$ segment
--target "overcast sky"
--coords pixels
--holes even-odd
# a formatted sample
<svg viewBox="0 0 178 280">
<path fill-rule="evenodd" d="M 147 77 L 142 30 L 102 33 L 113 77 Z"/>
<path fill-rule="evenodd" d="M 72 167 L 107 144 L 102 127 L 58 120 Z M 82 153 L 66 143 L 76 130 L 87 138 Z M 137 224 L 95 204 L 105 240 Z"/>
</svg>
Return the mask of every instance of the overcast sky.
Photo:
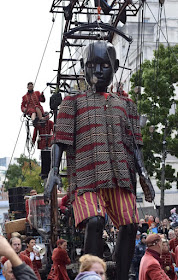
<svg viewBox="0 0 178 280">
<path fill-rule="evenodd" d="M 22 97 L 27 91 L 27 83 L 30 81 L 34 82 L 36 78 L 42 57 L 47 41 L 52 25 L 52 20 L 53 14 L 49 12 L 52 4 L 52 0 L 17 0 L 19 1 L 10 0 L 8 1 L 1 1 L 0 8 L 0 21 L 1 35 L 0 52 L 1 86 L 0 116 L 1 124 L 0 151 L 0 157 L 11 157 L 16 144 L 14 157 L 18 157 L 24 150 L 26 139 L 26 130 L 24 122 L 21 131 L 22 118 L 21 105 Z M 60 28 L 61 14 L 58 14 L 56 18 L 48 45 L 35 86 L 35 90 L 43 91 L 46 87 L 46 83 L 52 80 L 57 73 L 52 70 L 57 69 L 59 54 L 55 52 L 60 50 Z M 49 110 L 49 104 L 50 92 L 49 86 L 44 92 L 46 99 L 45 105 L 43 106 L 45 110 Z M 39 150 L 35 152 L 35 156 L 38 160 Z M 25 154 L 28 156 L 27 149 Z M 19 139 L 17 140 L 19 134 Z"/>
</svg>

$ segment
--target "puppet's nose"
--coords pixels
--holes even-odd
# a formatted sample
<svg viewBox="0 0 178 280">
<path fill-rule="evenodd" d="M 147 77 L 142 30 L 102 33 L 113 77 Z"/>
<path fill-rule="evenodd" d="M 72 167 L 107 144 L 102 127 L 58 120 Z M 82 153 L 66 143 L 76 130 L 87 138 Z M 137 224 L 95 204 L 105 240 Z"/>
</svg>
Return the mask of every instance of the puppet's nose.
<svg viewBox="0 0 178 280">
<path fill-rule="evenodd" d="M 96 73 L 100 73 L 101 71 L 101 65 L 100 64 L 96 64 L 96 68 L 95 69 Z"/>
</svg>

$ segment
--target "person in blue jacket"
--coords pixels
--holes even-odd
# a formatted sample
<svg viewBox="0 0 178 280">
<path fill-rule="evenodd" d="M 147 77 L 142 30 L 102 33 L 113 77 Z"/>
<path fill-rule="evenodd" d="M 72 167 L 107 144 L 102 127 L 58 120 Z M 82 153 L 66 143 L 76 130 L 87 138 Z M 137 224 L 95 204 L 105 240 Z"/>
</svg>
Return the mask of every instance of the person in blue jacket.
<svg viewBox="0 0 178 280">
<path fill-rule="evenodd" d="M 142 234 L 140 238 L 140 242 L 136 245 L 135 250 L 135 251 L 133 259 L 133 263 L 135 270 L 135 276 L 136 280 L 138 280 L 139 270 L 140 263 L 141 259 L 145 253 L 146 248 L 146 244 L 145 241 L 147 236 L 146 234 Z"/>
</svg>

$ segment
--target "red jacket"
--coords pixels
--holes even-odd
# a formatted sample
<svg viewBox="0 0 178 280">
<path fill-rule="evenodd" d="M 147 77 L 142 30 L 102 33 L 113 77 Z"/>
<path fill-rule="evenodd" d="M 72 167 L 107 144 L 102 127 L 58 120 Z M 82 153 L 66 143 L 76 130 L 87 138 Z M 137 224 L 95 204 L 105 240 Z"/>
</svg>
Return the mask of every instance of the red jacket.
<svg viewBox="0 0 178 280">
<path fill-rule="evenodd" d="M 178 238 L 174 238 L 169 241 L 170 250 L 172 250 L 175 254 L 175 249 L 178 244 Z"/>
<path fill-rule="evenodd" d="M 47 280 L 54 280 L 56 276 L 55 274 L 54 265 L 52 265 L 51 269 L 48 275 Z"/>
<path fill-rule="evenodd" d="M 42 265 L 41 260 L 36 260 L 35 258 L 32 262 L 33 268 L 33 270 L 38 280 L 41 280 L 41 277 L 38 270 L 42 267 Z M 27 249 L 23 251 L 20 253 L 30 258 L 30 253 Z"/>
<path fill-rule="evenodd" d="M 46 147 L 50 147 L 51 145 L 51 137 L 49 136 L 52 136 L 53 128 L 54 123 L 52 121 L 48 120 L 47 120 L 44 127 L 39 125 L 34 128 L 33 136 L 32 141 L 34 143 L 35 143 L 37 136 L 37 134 L 39 134 L 38 145 L 38 149 L 44 150 Z"/>
<path fill-rule="evenodd" d="M 44 115 L 44 111 L 43 108 L 40 103 L 41 102 L 45 102 L 45 98 L 43 94 L 38 91 L 34 91 L 31 93 L 27 92 L 22 98 L 21 108 L 22 112 L 30 116 L 33 114 L 31 113 L 36 113 L 36 107 L 38 107 Z"/>
<path fill-rule="evenodd" d="M 53 279 L 58 280 L 70 280 L 67 273 L 66 266 L 67 265 L 71 263 L 70 258 L 69 258 L 67 253 L 66 250 L 63 249 L 59 247 L 57 249 L 56 247 L 53 251 L 52 257 L 54 269 L 55 278 Z"/>
<path fill-rule="evenodd" d="M 176 280 L 177 278 L 175 272 L 174 273 L 174 268 L 173 263 L 175 263 L 175 254 L 171 252 L 166 252 L 168 253 L 162 253 L 161 257 L 163 264 L 163 268 L 164 270 L 171 280 Z M 170 269 L 168 272 L 166 269 L 167 266 L 171 267 L 170 268 Z"/>
<path fill-rule="evenodd" d="M 32 260 L 31 262 L 30 258 L 20 253 L 19 256 L 19 258 L 33 269 Z M 6 257 L 2 257 L 1 262 L 3 264 L 4 266 L 4 264 L 8 259 Z"/>
<path fill-rule="evenodd" d="M 147 249 L 144 256 L 142 257 L 140 265 L 139 274 L 139 280 L 170 280 L 170 278 L 169 278 L 161 267 L 161 266 L 157 259 L 153 257 L 153 256 Z"/>
<path fill-rule="evenodd" d="M 176 246 L 175 251 L 175 255 L 176 267 L 178 267 L 178 246 Z"/>
</svg>

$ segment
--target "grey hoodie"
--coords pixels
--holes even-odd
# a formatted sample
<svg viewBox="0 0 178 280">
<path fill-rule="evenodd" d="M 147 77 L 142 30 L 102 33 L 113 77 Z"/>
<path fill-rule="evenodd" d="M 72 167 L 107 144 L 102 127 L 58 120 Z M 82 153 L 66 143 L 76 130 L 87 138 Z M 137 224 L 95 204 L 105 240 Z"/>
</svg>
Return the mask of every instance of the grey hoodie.
<svg viewBox="0 0 178 280">
<path fill-rule="evenodd" d="M 87 271 L 79 273 L 75 279 L 76 280 L 101 280 L 100 276 L 93 271 Z"/>
</svg>

